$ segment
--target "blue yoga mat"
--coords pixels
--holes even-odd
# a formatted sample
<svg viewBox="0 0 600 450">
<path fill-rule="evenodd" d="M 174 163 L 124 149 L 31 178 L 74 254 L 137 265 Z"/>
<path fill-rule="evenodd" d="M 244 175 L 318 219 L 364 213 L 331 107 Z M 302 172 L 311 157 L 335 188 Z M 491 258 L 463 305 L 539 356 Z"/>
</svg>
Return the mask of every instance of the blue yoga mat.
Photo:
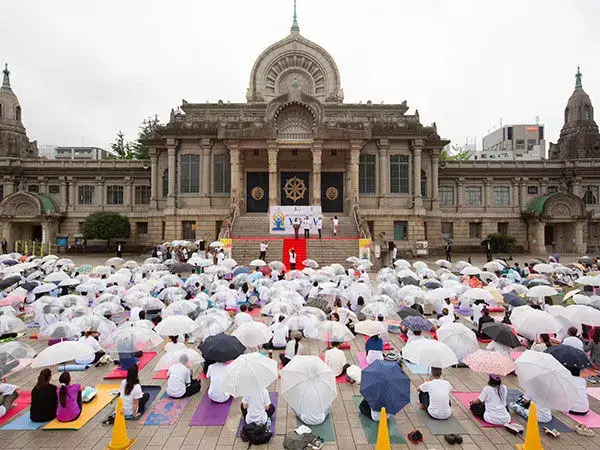
<svg viewBox="0 0 600 450">
<path fill-rule="evenodd" d="M 138 420 L 146 414 L 151 408 L 152 404 L 160 392 L 161 390 L 161 386 L 147 385 L 142 385 L 142 393 L 149 393 L 149 398 L 145 406 L 145 413 L 140 416 L 136 418 L 126 417 L 127 420 Z"/>
<path fill-rule="evenodd" d="M 28 409 L 25 413 L 13 420 L 9 423 L 1 428 L 1 430 L 35 430 L 39 429 L 50 422 L 32 422 L 30 419 L 30 413 Z"/>
<path fill-rule="evenodd" d="M 85 365 L 75 364 L 68 364 L 66 365 L 61 365 L 57 368 L 59 372 L 69 371 L 67 372 L 76 371 L 83 371 L 93 366 L 90 364 Z"/>
<path fill-rule="evenodd" d="M 551 422 L 543 423 L 539 422 L 540 428 L 545 427 L 551 429 L 555 429 L 560 432 L 573 432 L 574 430 L 569 426 L 557 418 L 553 414 Z M 507 403 L 511 403 L 516 401 L 522 394 L 520 390 L 509 389 L 507 393 Z M 527 420 L 512 411 L 511 412 L 514 417 L 520 418 L 522 420 Z"/>
</svg>

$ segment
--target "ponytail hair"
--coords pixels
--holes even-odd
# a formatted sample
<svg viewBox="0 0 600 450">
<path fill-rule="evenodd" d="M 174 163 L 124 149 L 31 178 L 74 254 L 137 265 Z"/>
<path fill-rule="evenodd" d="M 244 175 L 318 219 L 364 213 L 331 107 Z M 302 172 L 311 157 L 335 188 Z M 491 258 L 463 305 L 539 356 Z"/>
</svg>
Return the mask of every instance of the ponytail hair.
<svg viewBox="0 0 600 450">
<path fill-rule="evenodd" d="M 127 373 L 125 389 L 124 388 L 125 395 L 129 395 L 132 391 L 136 384 L 139 384 L 139 379 L 138 375 L 139 371 L 137 364 L 128 369 Z"/>
<path fill-rule="evenodd" d="M 48 385 L 50 381 L 52 375 L 51 374 L 51 370 L 48 368 L 44 368 L 39 374 L 36 386 L 39 389 L 44 387 Z"/>
<path fill-rule="evenodd" d="M 67 387 L 70 383 L 71 377 L 69 372 L 64 372 L 59 376 L 59 381 L 61 384 L 59 391 L 59 402 L 62 407 L 66 407 L 67 403 Z"/>
<path fill-rule="evenodd" d="M 545 347 L 550 348 L 552 345 L 549 335 L 550 334 L 544 333 L 540 334 L 541 341 L 547 346 Z"/>
</svg>

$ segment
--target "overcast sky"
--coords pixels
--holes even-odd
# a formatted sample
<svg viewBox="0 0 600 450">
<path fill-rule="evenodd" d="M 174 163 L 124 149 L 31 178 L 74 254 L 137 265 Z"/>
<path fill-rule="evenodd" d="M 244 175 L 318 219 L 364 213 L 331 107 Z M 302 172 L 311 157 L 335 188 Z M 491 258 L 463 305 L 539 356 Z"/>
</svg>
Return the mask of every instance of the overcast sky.
<svg viewBox="0 0 600 450">
<path fill-rule="evenodd" d="M 437 122 L 439 134 L 461 145 L 468 136 L 480 138 L 501 123 L 535 123 L 537 115 L 546 126 L 546 138 L 555 142 L 562 126 L 563 109 L 574 87 L 577 64 L 582 66 L 584 89 L 600 109 L 600 57 L 599 0 L 298 0 L 298 19 L 302 35 L 324 47 L 337 62 L 347 102 L 399 103 L 406 99 L 411 110 L 418 109 L 423 123 Z M 19 97 L 29 137 L 41 144 L 109 146 L 119 129 L 133 138 L 142 119 L 156 113 L 163 122 L 169 119 L 169 111 L 184 99 L 190 102 L 223 101 L 244 102 L 252 65 L 263 49 L 290 33 L 293 0 L 104 0 L 97 2 L 74 0 L 2 1 L 0 20 L 0 63 L 9 62 L 13 89 Z"/>
</svg>

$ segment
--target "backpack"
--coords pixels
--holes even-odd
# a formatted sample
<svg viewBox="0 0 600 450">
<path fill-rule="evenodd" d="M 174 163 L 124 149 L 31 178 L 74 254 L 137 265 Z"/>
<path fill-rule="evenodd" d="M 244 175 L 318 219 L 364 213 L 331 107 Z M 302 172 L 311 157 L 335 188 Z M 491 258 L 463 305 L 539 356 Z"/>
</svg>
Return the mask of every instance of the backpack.
<svg viewBox="0 0 600 450">
<path fill-rule="evenodd" d="M 243 442 L 249 442 L 249 448 L 253 445 L 260 445 L 268 443 L 272 437 L 272 433 L 265 423 L 265 425 L 259 425 L 255 423 L 251 423 L 243 426 L 240 436 Z"/>
</svg>

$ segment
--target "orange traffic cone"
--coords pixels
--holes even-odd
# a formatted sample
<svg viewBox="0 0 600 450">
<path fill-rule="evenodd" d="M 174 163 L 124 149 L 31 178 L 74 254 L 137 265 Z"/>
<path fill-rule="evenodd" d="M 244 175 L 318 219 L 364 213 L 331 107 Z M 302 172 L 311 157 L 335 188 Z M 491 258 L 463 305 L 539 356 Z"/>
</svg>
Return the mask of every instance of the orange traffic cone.
<svg viewBox="0 0 600 450">
<path fill-rule="evenodd" d="M 538 422 L 537 419 L 536 408 L 535 404 L 531 401 L 530 405 L 524 444 L 517 444 L 516 446 L 517 450 L 543 450 L 543 447 L 541 441 Z"/>
<path fill-rule="evenodd" d="M 387 413 L 385 407 L 382 407 L 380 413 L 380 417 L 376 447 L 376 450 L 391 450 L 391 446 L 387 421 Z"/>
<path fill-rule="evenodd" d="M 112 438 L 107 448 L 109 450 L 125 450 L 130 448 L 135 443 L 135 439 L 129 439 L 127 435 L 125 416 L 124 416 L 122 399 L 118 398 Z"/>
</svg>

